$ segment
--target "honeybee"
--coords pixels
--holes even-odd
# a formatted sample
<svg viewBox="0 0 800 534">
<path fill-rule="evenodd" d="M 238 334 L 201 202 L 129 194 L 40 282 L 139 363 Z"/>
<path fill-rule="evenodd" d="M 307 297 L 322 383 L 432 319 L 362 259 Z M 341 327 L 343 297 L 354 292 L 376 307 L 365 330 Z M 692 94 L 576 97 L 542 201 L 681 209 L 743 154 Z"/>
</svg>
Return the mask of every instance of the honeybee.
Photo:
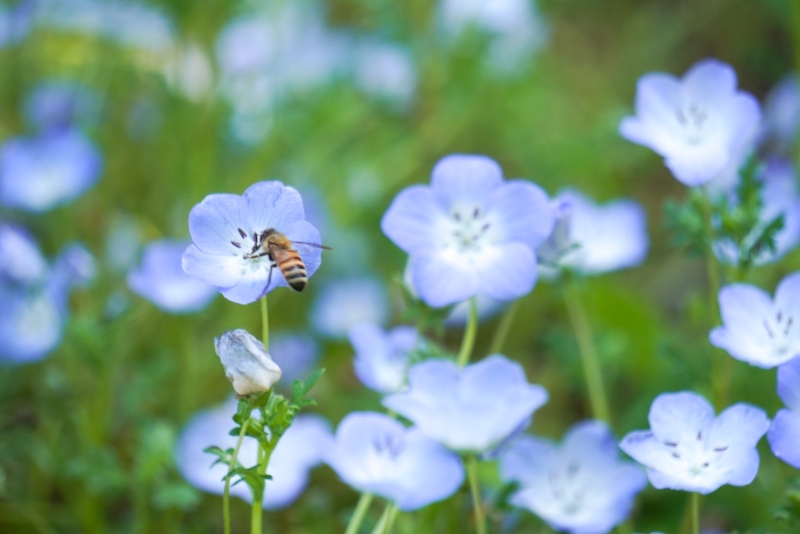
<svg viewBox="0 0 800 534">
<path fill-rule="evenodd" d="M 286 236 L 273 228 L 264 231 L 259 235 L 254 248 L 254 252 L 261 250 L 257 254 L 253 254 L 253 257 L 267 256 L 272 263 L 264 293 L 270 284 L 274 268 L 278 267 L 289 286 L 295 291 L 300 292 L 306 287 L 308 280 L 306 266 L 294 246 L 299 245 L 329 250 L 333 250 L 329 247 L 315 243 L 292 241 Z"/>
</svg>

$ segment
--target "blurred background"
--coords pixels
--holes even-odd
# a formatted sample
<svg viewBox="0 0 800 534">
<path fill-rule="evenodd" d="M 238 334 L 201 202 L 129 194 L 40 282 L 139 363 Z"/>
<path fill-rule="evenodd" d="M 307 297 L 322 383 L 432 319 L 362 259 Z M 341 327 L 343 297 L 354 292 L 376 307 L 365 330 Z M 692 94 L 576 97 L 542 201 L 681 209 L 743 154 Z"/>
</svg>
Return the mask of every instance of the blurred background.
<svg viewBox="0 0 800 534">
<path fill-rule="evenodd" d="M 600 202 L 621 197 L 637 199 L 647 210 L 650 251 L 642 267 L 582 281 L 581 288 L 606 374 L 617 436 L 646 425 L 646 412 L 658 392 L 692 389 L 709 394 L 708 328 L 705 264 L 671 244 L 663 208 L 666 199 L 683 199 L 687 193 L 653 153 L 619 137 L 619 119 L 632 112 L 637 78 L 654 70 L 680 75 L 698 60 L 713 56 L 735 67 L 741 87 L 764 103 L 772 88 L 794 70 L 800 49 L 800 8 L 790 0 L 607 1 L 439 0 L 220 1 L 34 0 L 1 4 L 0 23 L 0 224 L 10 238 L 0 238 L 0 265 L 16 265 L 34 278 L 36 298 L 0 288 L 0 532 L 221 532 L 221 498 L 195 488 L 183 478 L 174 454 L 183 429 L 195 414 L 221 404 L 233 394 L 213 348 L 213 338 L 234 327 L 260 333 L 259 306 L 239 306 L 203 287 L 178 285 L 180 251 L 186 246 L 188 210 L 211 192 L 241 193 L 257 180 L 276 179 L 301 190 L 308 216 L 332 250 L 302 295 L 282 289 L 269 294 L 274 356 L 288 377 L 305 377 L 319 365 L 327 371 L 313 392 L 318 412 L 334 426 L 351 410 L 380 410 L 380 397 L 360 384 L 353 372 L 347 328 L 364 319 L 388 326 L 415 322 L 400 289 L 406 257 L 380 232 L 379 219 L 402 186 L 427 181 L 435 161 L 453 152 L 486 154 L 500 162 L 506 176 L 532 179 L 552 195 L 571 186 Z M 504 351 L 525 366 L 529 380 L 547 387 L 551 401 L 537 413 L 532 432 L 559 440 L 570 425 L 589 416 L 578 352 L 559 287 L 543 281 L 521 301 Z M 725 531 L 792 532 L 774 516 L 796 471 L 775 459 L 762 440 L 762 466 L 757 480 L 747 488 L 724 487 L 704 500 L 704 521 Z M 269 532 L 340 533 L 359 496 L 323 465 L 312 471 L 307 490 L 290 506 L 265 512 Z M 435 516 L 436 532 L 470 532 L 467 491 L 418 513 L 400 514 L 395 532 L 414 532 L 418 518 Z M 684 512 L 685 494 L 647 489 L 639 499 L 633 522 L 640 533 L 672 523 Z M 774 392 L 774 374 L 736 363 L 731 401 L 749 401 L 774 414 L 781 404 Z M 495 532 L 536 532 L 544 524 L 530 513 L 503 511 L 499 505 L 491 511 Z M 784 275 L 800 267 L 800 253 L 793 251 L 778 262 L 753 270 L 748 280 L 770 291 Z M 458 349 L 463 320 L 456 317 L 425 333 L 451 349 Z M 476 357 L 485 355 L 500 317 L 487 312 L 480 324 Z M 247 532 L 248 503 L 233 499 L 234 532 Z M 501 490 L 493 464 L 482 473 L 489 492 Z M 178 254 L 146 247 L 164 239 Z"/>
</svg>

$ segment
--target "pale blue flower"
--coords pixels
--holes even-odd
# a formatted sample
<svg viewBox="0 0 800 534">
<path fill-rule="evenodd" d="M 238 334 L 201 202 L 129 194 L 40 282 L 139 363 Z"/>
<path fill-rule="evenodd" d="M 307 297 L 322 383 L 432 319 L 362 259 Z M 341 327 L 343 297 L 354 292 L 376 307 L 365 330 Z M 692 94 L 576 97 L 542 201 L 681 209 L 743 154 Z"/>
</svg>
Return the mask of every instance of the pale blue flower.
<svg viewBox="0 0 800 534">
<path fill-rule="evenodd" d="M 542 386 L 529 384 L 521 365 L 501 355 L 493 355 L 462 369 L 450 361 L 437 359 L 424 361 L 413 366 L 409 373 L 409 386 L 407 390 L 384 398 L 383 405 L 408 419 L 433 439 L 454 450 L 480 452 L 487 452 L 510 435 L 532 416 L 533 412 L 547 402 L 548 394 Z"/>
<path fill-rule="evenodd" d="M 267 480 L 263 503 L 264 508 L 271 509 L 286 507 L 298 498 L 307 485 L 310 470 L 321 462 L 323 453 L 329 448 L 332 437 L 327 421 L 317 415 L 299 415 L 281 438 L 271 456 L 267 472 L 273 479 Z M 231 399 L 222 406 L 197 413 L 187 425 L 180 436 L 175 453 L 178 469 L 188 482 L 202 491 L 222 495 L 224 488 L 223 478 L 229 468 L 221 464 L 212 465 L 214 458 L 203 450 L 210 446 L 218 446 L 224 449 L 236 447 L 237 436 L 228 435 L 234 424 L 231 418 L 236 412 L 237 402 Z M 247 438 L 242 441 L 238 459 L 243 466 L 251 467 L 256 464 L 257 444 L 255 439 Z M 239 483 L 230 487 L 230 494 L 249 502 L 253 499 L 247 484 Z"/>
<path fill-rule="evenodd" d="M 216 286 L 227 299 L 240 304 L 250 303 L 276 288 L 289 286 L 280 271 L 266 256 L 261 256 L 261 234 L 271 228 L 287 236 L 291 241 L 320 244 L 319 232 L 304 219 L 302 199 L 296 190 L 278 181 L 266 181 L 254 184 L 241 196 L 230 194 L 211 194 L 191 210 L 189 217 L 189 228 L 193 243 L 185 251 L 182 262 L 184 271 L 198 280 Z M 295 248 L 304 262 L 309 278 L 320 265 L 320 248 L 297 244 Z"/>
<path fill-rule="evenodd" d="M 0 204 L 33 212 L 44 212 L 58 205 L 73 201 L 96 183 L 102 169 L 102 157 L 94 145 L 79 131 L 72 129 L 46 133 L 34 138 L 14 138 L 7 141 L 0 148 Z"/>
<path fill-rule="evenodd" d="M 416 184 L 401 191 L 384 216 L 381 225 L 385 234 L 410 256 L 413 285 L 428 305 L 440 307 L 459 302 L 482 293 L 498 300 L 514 300 L 532 291 L 537 276 L 535 248 L 547 239 L 553 228 L 553 218 L 546 194 L 535 184 L 522 180 L 504 181 L 499 164 L 484 156 L 466 155 L 451 155 L 440 160 L 434 168 L 430 186 Z"/>
<path fill-rule="evenodd" d="M 27 96 L 24 106 L 24 112 L 27 120 L 34 128 L 41 131 L 58 130 L 65 129 L 80 121 L 90 121 L 97 115 L 97 97 L 87 88 L 77 83 L 63 80 L 58 80 L 39 83 Z"/>
<path fill-rule="evenodd" d="M 456 492 L 464 481 L 464 471 L 460 458 L 427 437 L 417 428 L 406 429 L 401 423 L 386 415 L 372 412 L 355 412 L 346 416 L 339 425 L 333 446 L 326 451 L 325 460 L 336 472 L 343 481 L 357 490 L 375 494 L 394 502 L 401 511 L 414 510 L 444 499 Z"/>
<path fill-rule="evenodd" d="M 552 202 L 555 220 L 555 227 L 549 239 L 536 249 L 542 274 L 550 276 L 556 274 L 560 268 L 567 268 L 586 275 L 599 274 L 639 265 L 644 261 L 649 247 L 644 209 L 634 201 L 625 199 L 598 205 L 577 191 L 567 190 L 560 193 Z"/>
<path fill-rule="evenodd" d="M 56 283 L 60 284 L 66 289 L 70 289 L 74 287 L 85 287 L 91 283 L 95 278 L 97 274 L 97 268 L 95 258 L 87 248 L 81 243 L 74 242 L 64 246 L 55 261 L 53 268 L 53 276 L 56 280 Z"/>
<path fill-rule="evenodd" d="M 215 350 L 224 368 L 226 377 L 230 380 L 237 394 L 242 397 L 250 395 L 263 393 L 270 390 L 281 377 L 281 370 L 267 352 L 262 342 L 243 329 L 237 329 L 232 331 L 228 331 L 218 338 L 213 339 Z"/>
<path fill-rule="evenodd" d="M 639 466 L 619 459 L 616 440 L 604 422 L 586 421 L 571 427 L 560 446 L 548 440 L 527 436 L 520 437 L 501 453 L 500 464 L 501 476 L 505 482 L 517 481 L 521 488 L 511 498 L 511 504 L 527 509 L 541 517 L 554 529 L 577 534 L 602 534 L 610 531 L 628 517 L 636 495 L 648 484 L 645 474 Z"/>
<path fill-rule="evenodd" d="M 620 124 L 620 134 L 632 142 L 646 146 L 665 158 L 665 164 L 679 181 L 689 186 L 699 186 L 713 179 L 759 131 L 760 109 L 754 96 L 737 89 L 736 73 L 729 65 L 713 59 L 707 59 L 696 64 L 680 79 L 666 73 L 650 73 L 640 78 L 637 84 L 635 116 L 627 117 Z"/>
<path fill-rule="evenodd" d="M 312 370 L 320 355 L 319 345 L 310 334 L 282 332 L 270 335 L 269 351 L 273 360 L 280 368 L 282 372 L 282 383 L 289 388 L 294 380 L 305 380 L 311 374 Z"/>
<path fill-rule="evenodd" d="M 325 283 L 313 305 L 311 312 L 311 323 L 319 333 L 332 338 L 345 338 L 352 327 L 363 322 L 385 323 L 389 315 L 389 303 L 385 287 L 379 280 L 371 276 L 364 275 L 356 277 L 330 281 Z"/>
<path fill-rule="evenodd" d="M 738 283 L 724 286 L 719 293 L 719 302 L 723 325 L 712 330 L 709 337 L 712 345 L 724 349 L 734 358 L 762 368 L 770 368 L 786 363 L 800 354 L 800 272 L 789 275 L 782 280 L 776 290 L 774 299 L 766 292 L 755 286 Z"/>
<path fill-rule="evenodd" d="M 413 58 L 408 50 L 400 46 L 382 42 L 368 40 L 360 44 L 356 50 L 354 72 L 356 85 L 366 93 L 402 105 L 408 104 L 413 97 L 417 84 L 417 73 Z"/>
<path fill-rule="evenodd" d="M 549 39 L 549 28 L 538 12 L 535 3 L 529 0 L 440 0 L 438 12 L 439 24 L 446 35 L 451 38 L 457 37 L 472 27 L 490 36 L 487 63 L 490 68 L 504 74 L 512 73 L 530 59 Z"/>
<path fill-rule="evenodd" d="M 777 390 L 778 395 L 787 407 L 778 411 L 772 423 L 767 436 L 773 452 L 777 457 L 796 468 L 800 470 L 800 358 L 796 358 L 778 368 Z"/>
<path fill-rule="evenodd" d="M 754 265 L 762 265 L 775 262 L 800 244 L 800 191 L 797 184 L 796 170 L 790 161 L 771 157 L 757 177 L 763 184 L 761 192 L 762 208 L 759 216 L 760 222 L 750 234 L 754 236 L 760 235 L 766 225 L 782 214 L 784 218 L 784 227 L 775 234 L 775 251 L 764 250 L 753 259 Z M 719 240 L 714 243 L 715 256 L 723 263 L 735 265 L 739 262 L 739 251 L 736 245 L 729 241 Z M 733 204 L 739 203 L 734 190 L 740 179 L 737 174 L 736 179 L 731 181 L 727 195 Z"/>
<path fill-rule="evenodd" d="M 0 48 L 4 48 L 18 43 L 27 37 L 30 32 L 35 3 L 33 0 L 22 0 L 17 2 L 11 7 L 4 5 L 0 5 Z"/>
<path fill-rule="evenodd" d="M 12 224 L 2 223 L 0 227 L 0 285 L 6 284 L 16 284 L 29 286 L 42 282 L 50 270 L 34 239 L 24 228 Z"/>
<path fill-rule="evenodd" d="M 217 288 L 194 278 L 185 273 L 182 267 L 181 258 L 189 243 L 183 240 L 164 239 L 147 244 L 142 252 L 141 263 L 129 271 L 127 278 L 128 285 L 133 292 L 150 301 L 163 310 L 172 313 L 191 313 L 205 308 L 217 294 Z"/>
<path fill-rule="evenodd" d="M 797 141 L 798 127 L 800 123 L 800 79 L 796 73 L 790 73 L 783 78 L 770 92 L 765 100 L 764 111 L 764 122 L 768 139 L 776 144 L 778 149 L 782 151 L 788 150 Z"/>
<path fill-rule="evenodd" d="M 400 326 L 387 331 L 383 330 L 379 325 L 372 323 L 361 323 L 351 328 L 349 332 L 349 340 L 355 351 L 355 357 L 353 362 L 355 373 L 364 385 L 382 394 L 394 393 L 402 389 L 406 383 L 411 354 L 419 342 L 419 335 L 414 327 Z"/>
<path fill-rule="evenodd" d="M 660 394 L 651 405 L 649 416 L 651 430 L 630 432 L 620 443 L 622 450 L 646 467 L 650 483 L 657 489 L 672 489 L 709 494 L 727 483 L 736 486 L 748 485 L 755 479 L 759 465 L 759 456 L 755 446 L 769 428 L 769 420 L 764 411 L 757 407 L 742 403 L 732 405 L 715 418 L 713 407 L 701 396 L 691 392 Z"/>
</svg>

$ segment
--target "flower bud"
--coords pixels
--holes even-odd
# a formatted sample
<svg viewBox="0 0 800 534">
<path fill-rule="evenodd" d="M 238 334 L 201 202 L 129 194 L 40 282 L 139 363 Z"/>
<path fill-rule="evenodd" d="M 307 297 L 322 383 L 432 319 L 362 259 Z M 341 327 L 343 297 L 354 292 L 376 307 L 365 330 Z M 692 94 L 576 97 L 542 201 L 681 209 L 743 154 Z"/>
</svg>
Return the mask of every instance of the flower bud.
<svg viewBox="0 0 800 534">
<path fill-rule="evenodd" d="M 239 396 L 244 396 L 268 391 L 281 377 L 281 370 L 266 351 L 264 345 L 245 330 L 239 329 L 226 332 L 219 338 L 215 338 L 215 349 L 225 369 L 226 375 L 233 385 L 234 389 Z"/>
</svg>

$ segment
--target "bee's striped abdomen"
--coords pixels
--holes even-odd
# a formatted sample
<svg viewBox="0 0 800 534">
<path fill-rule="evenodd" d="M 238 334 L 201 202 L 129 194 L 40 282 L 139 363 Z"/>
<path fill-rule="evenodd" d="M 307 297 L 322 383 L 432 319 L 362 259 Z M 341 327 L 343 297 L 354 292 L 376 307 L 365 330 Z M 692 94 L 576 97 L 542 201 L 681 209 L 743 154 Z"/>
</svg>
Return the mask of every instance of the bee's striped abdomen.
<svg viewBox="0 0 800 534">
<path fill-rule="evenodd" d="M 304 264 L 298 253 L 294 250 L 290 250 L 285 253 L 280 255 L 280 258 L 276 258 L 277 264 L 289 286 L 293 289 L 299 292 L 303 290 L 307 284 L 307 272 Z"/>
</svg>

